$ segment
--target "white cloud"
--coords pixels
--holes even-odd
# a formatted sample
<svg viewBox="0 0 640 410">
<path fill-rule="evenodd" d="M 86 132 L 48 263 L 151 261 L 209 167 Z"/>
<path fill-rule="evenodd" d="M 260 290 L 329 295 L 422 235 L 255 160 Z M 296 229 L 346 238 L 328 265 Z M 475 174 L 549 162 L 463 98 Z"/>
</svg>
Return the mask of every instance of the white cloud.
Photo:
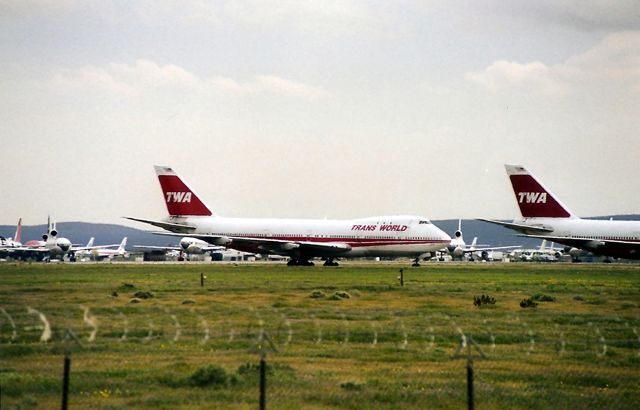
<svg viewBox="0 0 640 410">
<path fill-rule="evenodd" d="M 628 86 L 634 92 L 640 92 L 640 32 L 623 32 L 609 35 L 596 45 L 585 52 L 571 57 L 561 64 L 553 65 L 547 65 L 538 61 L 526 63 L 511 62 L 503 60 L 494 62 L 482 71 L 465 73 L 465 79 L 476 83 L 492 91 L 513 88 L 524 90 L 545 95 L 561 95 L 582 88 L 603 84 Z"/>
<path fill-rule="evenodd" d="M 65 91 L 89 90 L 95 92 L 104 92 L 110 94 L 138 95 L 148 90 L 159 89 L 178 91 L 203 92 L 226 91 L 241 95 L 260 94 L 269 94 L 280 95 L 311 100 L 328 97 L 329 93 L 320 87 L 313 86 L 272 75 L 255 75 L 251 81 L 240 83 L 231 78 L 217 76 L 209 78 L 199 76 L 181 67 L 174 65 L 162 65 L 146 60 L 139 60 L 133 65 L 121 63 L 111 63 L 105 67 L 87 66 L 74 69 L 59 69 L 53 74 L 50 83 L 55 89 Z"/>
<path fill-rule="evenodd" d="M 63 14 L 72 10 L 77 3 L 77 0 L 4 0 L 0 2 L 0 16 L 15 16 L 19 17 L 40 14 L 54 15 Z"/>
<path fill-rule="evenodd" d="M 534 91 L 547 95 L 551 95 L 563 93 L 565 88 L 561 81 L 557 80 L 551 68 L 540 62 L 520 63 L 501 60 L 494 63 L 481 72 L 472 72 L 465 75 L 466 79 L 477 83 L 491 90 L 497 90 L 504 87 L 514 87 Z"/>
</svg>

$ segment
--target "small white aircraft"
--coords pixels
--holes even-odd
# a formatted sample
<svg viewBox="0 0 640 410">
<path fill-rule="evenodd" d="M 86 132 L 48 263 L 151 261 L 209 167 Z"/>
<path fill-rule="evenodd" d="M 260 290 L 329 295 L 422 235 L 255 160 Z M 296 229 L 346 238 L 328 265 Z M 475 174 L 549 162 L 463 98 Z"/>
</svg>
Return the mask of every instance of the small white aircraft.
<svg viewBox="0 0 640 410">
<path fill-rule="evenodd" d="M 184 182 L 172 168 L 164 166 L 154 166 L 161 188 L 169 216 L 163 220 L 155 220 L 127 217 L 128 219 L 153 225 L 169 231 L 166 235 L 187 236 L 205 241 L 210 244 L 256 254 L 276 254 L 290 257 L 289 265 L 312 265 L 311 259 L 315 257 L 326 258 L 325 266 L 337 266 L 335 259 L 341 257 L 412 257 L 417 265 L 421 257 L 432 256 L 440 249 L 450 243 L 451 238 L 423 216 L 383 216 L 349 220 L 227 218 L 215 215 L 193 190 Z"/>
<path fill-rule="evenodd" d="M 458 228 L 450 242 L 444 250 L 447 253 L 454 259 L 461 259 L 467 256 L 472 262 L 474 259 L 474 255 L 479 254 L 479 257 L 484 260 L 488 259 L 489 252 L 500 250 L 512 249 L 522 247 L 520 246 L 508 246 L 492 247 L 488 245 L 481 245 L 477 244 L 477 237 L 475 237 L 470 245 L 467 245 L 464 240 L 461 225 L 463 220 L 459 219 Z"/>
<path fill-rule="evenodd" d="M 128 257 L 128 253 L 125 248 L 127 241 L 127 237 L 124 237 L 122 241 L 119 245 L 107 245 L 93 246 L 94 238 L 92 237 L 84 248 L 75 252 L 75 258 L 90 258 L 94 260 L 112 259 L 116 257 L 120 257 L 124 258 Z"/>
<path fill-rule="evenodd" d="M 7 238 L 0 236 L 0 250 L 7 250 L 15 248 L 19 248 L 22 247 L 21 240 L 22 222 L 22 218 L 19 218 L 16 228 L 15 235 L 11 238 Z"/>
<path fill-rule="evenodd" d="M 560 260 L 564 254 L 561 251 L 555 248 L 553 243 L 549 246 L 547 246 L 547 240 L 542 240 L 541 245 L 535 249 L 517 249 L 510 253 L 510 258 L 515 261 L 536 262 L 554 262 Z"/>
<path fill-rule="evenodd" d="M 146 250 L 151 251 L 178 252 L 178 258 L 183 258 L 183 254 L 193 255 L 194 254 L 199 255 L 215 251 L 218 251 L 226 249 L 225 247 L 212 245 L 207 242 L 206 241 L 191 237 L 182 237 L 177 247 L 171 246 L 134 245 L 134 249 L 144 251 Z"/>
</svg>

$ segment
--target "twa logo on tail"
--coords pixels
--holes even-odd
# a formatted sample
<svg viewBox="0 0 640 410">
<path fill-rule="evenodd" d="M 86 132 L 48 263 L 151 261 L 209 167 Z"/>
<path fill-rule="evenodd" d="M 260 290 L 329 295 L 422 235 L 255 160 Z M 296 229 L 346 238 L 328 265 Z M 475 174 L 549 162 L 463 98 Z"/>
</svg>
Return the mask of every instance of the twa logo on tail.
<svg viewBox="0 0 640 410">
<path fill-rule="evenodd" d="M 547 204 L 547 192 L 518 192 L 518 201 L 521 205 L 523 203 L 532 204 Z"/>
<path fill-rule="evenodd" d="M 154 166 L 163 194 L 169 216 L 212 216 L 213 214 L 209 208 L 199 197 L 177 174 L 172 168 L 161 166 Z"/>
<path fill-rule="evenodd" d="M 166 198 L 166 202 L 169 203 L 190 203 L 192 198 L 192 193 L 190 192 L 165 192 Z"/>
<path fill-rule="evenodd" d="M 506 170 L 512 185 L 516 200 L 521 211 L 521 215 L 525 218 L 569 218 L 574 217 L 570 210 L 559 201 L 539 180 L 522 166 L 518 165 L 505 165 Z"/>
</svg>

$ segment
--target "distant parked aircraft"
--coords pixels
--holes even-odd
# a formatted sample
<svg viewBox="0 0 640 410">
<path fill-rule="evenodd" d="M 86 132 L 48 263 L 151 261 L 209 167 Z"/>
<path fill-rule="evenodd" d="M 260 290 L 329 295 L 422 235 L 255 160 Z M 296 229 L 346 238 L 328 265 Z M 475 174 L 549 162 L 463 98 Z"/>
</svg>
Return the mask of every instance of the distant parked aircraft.
<svg viewBox="0 0 640 410">
<path fill-rule="evenodd" d="M 448 246 L 444 250 L 454 259 L 461 259 L 467 255 L 473 261 L 474 255 L 478 254 L 483 259 L 488 259 L 488 253 L 494 251 L 518 248 L 521 246 L 508 246 L 492 247 L 488 245 L 477 245 L 477 237 L 475 237 L 470 245 L 466 244 L 463 238 L 462 227 L 462 220 L 459 218 L 458 228 Z"/>
<path fill-rule="evenodd" d="M 212 245 L 207 242 L 206 241 L 191 237 L 184 237 L 180 239 L 179 246 L 163 246 L 141 245 L 135 245 L 133 249 L 139 250 L 171 252 L 172 251 L 178 252 L 179 258 L 184 253 L 191 255 L 195 254 L 199 255 L 215 251 L 225 250 L 225 247 Z"/>
<path fill-rule="evenodd" d="M 170 231 L 172 235 L 184 235 L 205 241 L 210 244 L 252 253 L 285 255 L 290 257 L 289 265 L 312 265 L 311 259 L 315 257 L 326 258 L 325 266 L 337 265 L 335 259 L 341 257 L 414 257 L 416 266 L 421 257 L 431 255 L 450 243 L 451 238 L 425 218 L 417 216 L 384 216 L 350 220 L 271 219 L 227 218 L 216 216 L 192 189 L 170 167 L 156 166 L 155 170 L 158 177 L 169 216 L 161 221 L 129 217 L 127 219 L 150 224 Z"/>
<path fill-rule="evenodd" d="M 640 259 L 640 221 L 606 220 L 596 220 L 582 219 L 576 216 L 539 181 L 522 166 L 518 165 L 505 165 L 521 213 L 522 219 L 507 222 L 484 219 L 480 220 L 500 225 L 519 232 L 524 236 L 544 239 L 565 245 L 575 254 L 580 249 L 597 254 L 619 258 Z"/>
<path fill-rule="evenodd" d="M 69 239 L 59 236 L 56 227 L 56 221 L 51 221 L 48 217 L 47 233 L 42 236 L 42 240 L 32 240 L 28 241 L 23 245 L 9 250 L 9 256 L 22 259 L 34 257 L 45 260 L 62 259 L 68 254 L 72 261 L 76 252 L 85 250 L 109 247 L 115 245 L 109 245 L 77 247 L 73 245 Z"/>
<path fill-rule="evenodd" d="M 112 259 L 116 257 L 120 257 L 124 258 L 128 256 L 126 249 L 127 237 L 124 237 L 122 241 L 119 245 L 109 245 L 93 246 L 93 242 L 94 238 L 92 237 L 86 247 L 82 250 L 74 252 L 76 259 L 82 257 L 88 257 L 94 260 Z"/>
<path fill-rule="evenodd" d="M 15 234 L 13 238 L 5 238 L 0 235 L 0 250 L 5 250 L 22 247 L 21 241 L 22 219 L 23 218 L 19 218 L 16 228 Z"/>
</svg>

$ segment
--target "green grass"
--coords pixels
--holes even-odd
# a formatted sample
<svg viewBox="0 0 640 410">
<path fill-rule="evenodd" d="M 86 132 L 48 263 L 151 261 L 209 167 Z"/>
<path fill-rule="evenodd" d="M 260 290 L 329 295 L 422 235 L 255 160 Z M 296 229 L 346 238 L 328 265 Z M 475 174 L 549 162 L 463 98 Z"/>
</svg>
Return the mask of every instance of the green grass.
<svg viewBox="0 0 640 410">
<path fill-rule="evenodd" d="M 0 311 L 0 377 L 2 408 L 52 408 L 60 405 L 63 353 L 68 348 L 72 353 L 70 408 L 256 408 L 258 401 L 257 370 L 259 346 L 270 346 L 262 335 L 268 334 L 278 352 L 269 352 L 268 408 L 460 408 L 466 406 L 466 349 L 454 358 L 463 331 L 487 357 L 474 359 L 477 407 L 488 408 L 542 408 L 546 407 L 635 408 L 640 396 L 640 265 L 428 264 L 414 270 L 401 264 L 344 263 L 338 268 L 288 267 L 277 264 L 59 264 L 0 264 L 0 305 L 11 317 L 13 324 Z M 226 383 L 200 386 L 188 382 L 201 368 L 227 375 Z M 44 314 L 51 325 L 52 340 L 40 343 L 41 321 L 28 307 Z M 519 308 L 520 300 L 539 294 L 555 300 L 530 309 Z M 472 304 L 474 295 L 489 294 L 497 301 L 492 307 L 479 309 Z M 77 336 L 83 346 L 62 339 L 66 328 Z M 154 297 L 130 303 L 137 291 L 151 292 Z M 88 320 L 98 325 L 95 341 L 87 340 L 94 328 L 84 320 L 85 312 Z M 400 287 L 397 278 L 399 268 L 404 267 L 405 287 Z M 205 286 L 200 288 L 200 273 L 206 274 Z M 330 298 L 345 291 L 351 298 Z M 325 297 L 309 297 L 320 291 Z"/>
</svg>

